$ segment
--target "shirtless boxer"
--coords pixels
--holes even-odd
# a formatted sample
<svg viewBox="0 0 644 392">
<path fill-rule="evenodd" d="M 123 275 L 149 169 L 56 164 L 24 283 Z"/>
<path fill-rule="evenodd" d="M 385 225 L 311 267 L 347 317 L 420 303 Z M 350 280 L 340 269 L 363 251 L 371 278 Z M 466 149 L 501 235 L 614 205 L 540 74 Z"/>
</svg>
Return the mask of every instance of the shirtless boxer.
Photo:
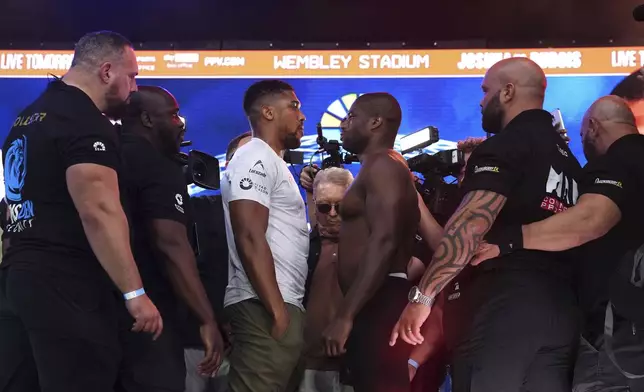
<svg viewBox="0 0 644 392">
<path fill-rule="evenodd" d="M 407 294 L 411 286 L 405 272 L 412 253 L 419 217 L 417 194 L 408 167 L 393 147 L 401 120 L 401 108 L 394 97 L 385 93 L 364 94 L 357 99 L 341 126 L 344 148 L 359 155 L 362 166 L 360 173 L 345 195 L 341 209 L 342 218 L 339 252 L 339 282 L 345 298 L 338 311 L 336 318 L 323 333 L 328 356 L 344 354 L 346 345 L 348 367 L 356 392 L 409 391 L 409 376 L 407 366 L 411 346 L 405 344 L 394 347 L 387 346 L 389 332 L 407 303 Z"/>
</svg>

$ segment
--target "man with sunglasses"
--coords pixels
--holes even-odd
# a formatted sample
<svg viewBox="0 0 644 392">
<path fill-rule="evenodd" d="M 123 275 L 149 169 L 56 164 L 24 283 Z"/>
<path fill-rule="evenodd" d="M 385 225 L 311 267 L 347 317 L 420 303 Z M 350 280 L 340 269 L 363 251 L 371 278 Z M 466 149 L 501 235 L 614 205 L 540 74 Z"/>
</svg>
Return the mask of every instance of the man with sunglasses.
<svg viewBox="0 0 644 392">
<path fill-rule="evenodd" d="M 338 282 L 338 268 L 337 261 L 340 224 L 340 204 L 346 191 L 353 181 L 353 176 L 349 170 L 333 167 L 315 172 L 315 167 L 306 167 L 300 175 L 300 183 L 307 193 L 307 203 L 309 207 L 309 220 L 311 225 L 310 248 L 308 262 L 309 269 L 304 303 L 307 311 L 306 315 L 304 337 L 305 343 L 302 362 L 304 372 L 300 385 L 300 392 L 318 392 L 350 390 L 348 386 L 341 385 L 342 358 L 327 356 L 321 340 L 322 332 L 332 322 L 343 299 L 343 295 Z"/>
<path fill-rule="evenodd" d="M 185 178 L 181 166 L 176 160 L 185 132 L 185 123 L 179 115 L 179 106 L 175 98 L 162 87 L 142 86 L 131 97 L 122 123 L 121 134 L 123 170 L 121 181 L 124 203 L 129 213 L 133 252 L 148 293 L 157 305 L 164 319 L 165 331 L 156 341 L 124 330 L 121 335 L 124 356 L 117 391 L 169 391 L 184 392 L 186 373 L 183 348 L 177 310 L 179 297 L 186 303 L 200 322 L 200 336 L 206 351 L 198 369 L 201 374 L 213 375 L 221 362 L 223 343 L 213 311 L 198 273 L 194 251 L 189 239 L 192 234 L 189 223 L 191 211 Z M 122 313 L 122 321 L 127 324 L 127 315 Z"/>
<path fill-rule="evenodd" d="M 343 145 L 345 149 L 360 156 L 361 166 L 360 176 L 353 183 L 343 198 L 338 268 L 340 286 L 345 296 L 338 309 L 335 319 L 323 333 L 327 355 L 338 356 L 347 351 L 347 362 L 355 392 L 408 391 L 410 383 L 407 365 L 411 345 L 389 347 L 387 338 L 407 300 L 407 294 L 412 286 L 407 277 L 407 267 L 412 255 L 419 220 L 418 197 L 409 168 L 404 160 L 393 148 L 402 116 L 400 105 L 394 97 L 386 93 L 370 93 L 358 98 L 341 124 Z"/>
</svg>

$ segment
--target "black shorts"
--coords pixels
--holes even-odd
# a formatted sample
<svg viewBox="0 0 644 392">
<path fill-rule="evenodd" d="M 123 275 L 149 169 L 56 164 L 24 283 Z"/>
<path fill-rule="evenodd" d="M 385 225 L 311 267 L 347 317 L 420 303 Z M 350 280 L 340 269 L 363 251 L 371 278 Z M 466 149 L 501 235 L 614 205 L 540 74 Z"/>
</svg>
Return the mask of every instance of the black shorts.
<svg viewBox="0 0 644 392">
<path fill-rule="evenodd" d="M 67 276 L 19 270 L 14 266 L 0 271 L 0 382 L 0 387 L 4 387 L 3 391 L 13 391 L 28 392 L 38 390 L 45 392 L 111 392 L 116 379 L 121 355 L 118 342 L 118 328 L 116 315 L 117 299 L 109 286 Z M 33 374 L 37 374 L 39 389 Z"/>
<path fill-rule="evenodd" d="M 551 392 L 570 392 L 572 383 L 572 374 L 579 333 L 580 318 L 572 288 L 565 282 L 541 272 L 515 271 L 497 271 L 484 272 L 472 282 L 471 289 L 476 293 L 477 303 L 471 318 L 472 322 L 466 334 L 455 350 L 452 367 L 454 392 L 546 391 Z"/>
<path fill-rule="evenodd" d="M 182 341 L 177 331 L 177 305 L 174 298 L 162 298 L 151 295 L 151 299 L 154 303 L 162 316 L 164 327 L 163 332 L 156 341 L 150 333 L 136 333 L 131 331 L 134 321 L 127 311 L 125 307 L 118 313 L 121 327 L 120 340 L 123 353 L 123 360 L 119 372 L 116 392 L 183 392 L 185 388 L 186 371 Z"/>
<path fill-rule="evenodd" d="M 389 346 L 390 335 L 401 314 L 408 302 L 408 294 L 412 284 L 404 278 L 388 277 L 381 287 L 355 318 L 353 328 L 347 346 L 347 364 L 350 380 L 356 392 L 387 392 L 410 391 L 410 385 L 408 367 L 408 360 L 413 347 L 400 340 L 393 347 Z"/>
</svg>

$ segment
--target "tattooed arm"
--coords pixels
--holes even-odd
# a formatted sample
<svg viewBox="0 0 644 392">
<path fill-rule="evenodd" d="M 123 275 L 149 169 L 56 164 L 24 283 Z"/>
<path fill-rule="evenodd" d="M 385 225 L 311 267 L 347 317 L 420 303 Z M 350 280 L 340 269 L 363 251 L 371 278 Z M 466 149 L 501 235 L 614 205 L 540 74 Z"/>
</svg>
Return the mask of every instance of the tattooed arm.
<svg viewBox="0 0 644 392">
<path fill-rule="evenodd" d="M 480 190 L 474 190 L 466 194 L 459 207 L 445 226 L 443 238 L 435 252 L 431 263 L 420 282 L 419 289 L 428 296 L 434 299 L 446 285 L 468 264 L 475 254 L 481 240 L 490 229 L 506 201 L 506 197 L 492 191 Z"/>
</svg>

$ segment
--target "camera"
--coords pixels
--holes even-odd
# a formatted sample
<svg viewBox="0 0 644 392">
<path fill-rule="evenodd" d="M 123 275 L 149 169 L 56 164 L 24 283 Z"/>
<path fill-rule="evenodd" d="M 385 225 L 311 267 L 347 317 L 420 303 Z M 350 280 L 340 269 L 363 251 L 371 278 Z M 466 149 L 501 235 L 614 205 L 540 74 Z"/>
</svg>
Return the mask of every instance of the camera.
<svg viewBox="0 0 644 392">
<path fill-rule="evenodd" d="M 438 153 L 432 154 L 423 153 L 406 160 L 411 171 L 421 174 L 424 179 L 417 181 L 416 186 L 424 201 L 430 211 L 439 224 L 444 225 L 456 209 L 460 201 L 460 193 L 457 185 L 454 181 L 447 183 L 446 177 L 457 177 L 465 164 L 465 157 L 463 152 L 455 149 L 436 152 Z M 434 127 L 428 127 L 400 139 L 403 153 L 405 153 L 424 148 L 439 141 L 438 129 Z"/>
<path fill-rule="evenodd" d="M 320 148 L 316 153 L 325 153 L 329 155 L 328 157 L 322 160 L 322 170 L 331 167 L 337 167 L 342 168 L 344 164 L 348 164 L 360 161 L 359 160 L 357 155 L 348 153 L 343 151 L 340 142 L 336 140 L 327 140 L 323 135 L 322 126 L 319 122 L 317 125 L 317 142 Z"/>
<path fill-rule="evenodd" d="M 175 160 L 183 167 L 183 171 L 186 179 L 186 184 L 194 184 L 205 189 L 216 190 L 220 189 L 220 171 L 219 162 L 217 158 L 204 152 L 196 150 L 191 150 L 188 154 L 181 152 L 176 155 Z M 190 146 L 192 143 L 188 141 L 181 142 L 181 147 Z"/>
</svg>

